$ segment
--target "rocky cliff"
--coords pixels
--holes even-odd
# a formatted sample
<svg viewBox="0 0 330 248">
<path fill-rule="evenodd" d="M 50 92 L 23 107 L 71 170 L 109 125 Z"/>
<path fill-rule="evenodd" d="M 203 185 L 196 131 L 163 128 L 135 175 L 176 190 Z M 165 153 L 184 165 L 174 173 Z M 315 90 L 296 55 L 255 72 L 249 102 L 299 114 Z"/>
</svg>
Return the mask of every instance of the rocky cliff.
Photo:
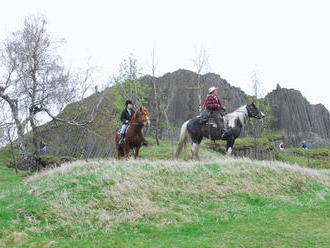
<svg viewBox="0 0 330 248">
<path fill-rule="evenodd" d="M 71 104 L 60 114 L 64 116 L 74 116 L 78 113 L 85 118 L 90 114 L 91 108 L 99 102 L 100 96 L 104 98 L 100 107 L 96 114 L 95 121 L 87 128 L 79 128 L 69 127 L 52 122 L 40 127 L 40 133 L 47 145 L 49 153 L 57 155 L 71 155 L 85 157 L 106 157 L 114 154 L 113 133 L 120 127 L 116 121 L 117 117 L 114 106 L 112 89 L 110 88 L 102 93 L 96 93 L 84 100 L 85 104 Z M 273 113 L 277 119 L 272 124 L 272 129 L 280 131 L 288 137 L 285 142 L 295 146 L 305 139 L 310 147 L 330 147 L 330 117 L 329 112 L 322 104 L 312 105 L 297 90 L 278 87 L 267 95 L 273 108 Z M 155 78 L 159 93 L 162 126 L 161 135 L 163 139 L 177 140 L 180 126 L 187 120 L 198 115 L 198 103 L 197 74 L 187 70 L 180 70 Z M 248 102 L 246 94 L 239 88 L 231 86 L 226 80 L 213 73 L 200 75 L 200 83 L 203 100 L 207 93 L 207 89 L 212 86 L 218 87 L 220 96 L 223 100 L 229 112 Z M 148 102 L 150 111 L 153 117 L 157 115 L 152 90 Z M 152 85 L 153 77 L 146 76 L 141 79 L 147 84 Z M 244 135 L 249 133 L 250 127 L 246 126 Z"/>
<path fill-rule="evenodd" d="M 273 114 L 276 120 L 272 124 L 272 130 L 278 130 L 288 137 L 285 141 L 291 145 L 296 146 L 303 140 L 307 141 L 310 147 L 330 147 L 330 118 L 329 111 L 321 104 L 314 105 L 310 104 L 307 100 L 298 90 L 281 88 L 278 84 L 276 89 L 271 92 L 266 96 L 269 100 L 273 109 Z M 166 118 L 163 117 L 163 121 L 175 127 L 181 126 L 183 122 L 197 115 L 198 113 L 198 101 L 197 74 L 187 70 L 180 69 L 172 73 L 168 73 L 160 77 L 156 78 L 156 83 L 159 90 L 163 108 Z M 219 87 L 219 94 L 227 107 L 229 112 L 248 102 L 246 94 L 239 88 L 231 86 L 227 81 L 216 74 L 209 73 L 204 75 L 200 75 L 200 86 L 203 99 L 207 94 L 207 89 L 212 86 Z M 162 129 L 163 138 L 176 139 L 178 134 L 178 130 Z M 151 95 L 149 107 L 154 115 L 155 113 L 155 104 Z M 151 85 L 153 78 L 149 76 L 145 76 L 144 81 Z M 246 127 L 244 134 L 249 133 L 249 127 Z"/>
<path fill-rule="evenodd" d="M 294 145 L 298 145 L 302 140 L 306 140 L 309 144 L 310 147 L 330 147 L 330 116 L 329 112 L 322 104 L 312 105 L 308 101 L 298 90 L 282 88 L 277 84 L 277 88 L 267 95 L 273 108 L 274 114 L 277 120 L 273 123 L 272 127 L 273 129 L 282 131 L 288 138 L 288 142 Z"/>
<path fill-rule="evenodd" d="M 199 114 L 198 110 L 199 106 L 198 102 L 197 74 L 191 71 L 181 69 L 172 73 L 168 73 L 160 77 L 156 78 L 156 84 L 160 94 L 161 103 L 162 121 L 174 127 L 172 130 L 164 129 L 162 131 L 163 138 L 172 139 L 176 139 L 178 134 L 178 129 L 175 131 L 175 127 L 179 127 L 187 120 Z M 231 86 L 226 80 L 221 78 L 219 74 L 209 73 L 204 75 L 200 75 L 200 84 L 202 100 L 203 100 L 207 94 L 208 87 L 214 86 L 218 87 L 219 95 L 223 100 L 229 111 L 233 111 L 240 106 L 247 103 L 247 98 L 245 93 L 239 88 Z M 149 104 L 153 116 L 155 116 L 155 104 L 153 100 L 153 94 L 151 94 Z M 151 85 L 153 79 L 150 75 L 143 78 L 143 81 Z"/>
</svg>

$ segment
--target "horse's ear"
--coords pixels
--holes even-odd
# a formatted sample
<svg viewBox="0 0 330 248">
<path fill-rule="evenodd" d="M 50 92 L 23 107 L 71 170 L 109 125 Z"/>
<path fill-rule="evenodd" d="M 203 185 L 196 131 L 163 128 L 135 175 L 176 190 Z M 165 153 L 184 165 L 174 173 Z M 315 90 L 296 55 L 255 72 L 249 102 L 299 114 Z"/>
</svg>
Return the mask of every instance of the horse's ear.
<svg viewBox="0 0 330 248">
<path fill-rule="evenodd" d="M 143 106 L 139 107 L 139 112 L 143 112 L 143 107 L 141 107 Z"/>
</svg>

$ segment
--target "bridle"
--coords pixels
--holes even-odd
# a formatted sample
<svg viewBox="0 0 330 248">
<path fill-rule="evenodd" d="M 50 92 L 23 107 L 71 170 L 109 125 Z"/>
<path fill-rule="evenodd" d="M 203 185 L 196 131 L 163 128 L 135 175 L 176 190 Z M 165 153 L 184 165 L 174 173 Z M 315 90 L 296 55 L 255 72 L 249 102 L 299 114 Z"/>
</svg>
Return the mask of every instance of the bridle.
<svg viewBox="0 0 330 248">
<path fill-rule="evenodd" d="M 255 114 L 253 112 L 250 108 L 250 105 L 246 105 L 248 106 L 246 107 L 248 112 L 248 115 L 249 117 L 258 118 L 258 116 L 260 112 L 259 110 L 259 113 Z"/>
<path fill-rule="evenodd" d="M 147 122 L 148 121 L 148 117 L 141 117 L 143 118 L 138 118 L 137 122 L 131 122 L 128 124 L 133 125 L 144 126 L 144 122 Z M 144 116 L 148 116 L 147 114 L 139 111 L 140 112 L 138 112 L 135 114 L 140 113 L 146 115 Z"/>
</svg>

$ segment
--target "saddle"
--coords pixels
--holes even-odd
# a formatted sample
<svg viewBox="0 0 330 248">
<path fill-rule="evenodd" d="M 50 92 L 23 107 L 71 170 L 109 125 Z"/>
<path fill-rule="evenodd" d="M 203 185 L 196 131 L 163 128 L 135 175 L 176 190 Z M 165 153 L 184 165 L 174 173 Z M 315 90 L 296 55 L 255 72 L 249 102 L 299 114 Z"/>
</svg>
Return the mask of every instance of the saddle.
<svg viewBox="0 0 330 248">
<path fill-rule="evenodd" d="M 199 120 L 200 124 L 203 124 L 208 122 L 210 118 L 210 113 L 206 111 L 205 111 L 200 115 Z"/>
<path fill-rule="evenodd" d="M 199 118 L 199 120 L 200 124 L 204 124 L 209 125 L 212 127 L 218 128 L 217 127 L 217 122 L 216 124 L 215 118 L 211 117 L 209 113 L 202 113 L 202 114 Z"/>
<path fill-rule="evenodd" d="M 204 123 L 207 125 L 211 125 L 209 126 L 217 128 L 217 126 L 216 122 L 214 118 L 210 118 Z"/>
</svg>

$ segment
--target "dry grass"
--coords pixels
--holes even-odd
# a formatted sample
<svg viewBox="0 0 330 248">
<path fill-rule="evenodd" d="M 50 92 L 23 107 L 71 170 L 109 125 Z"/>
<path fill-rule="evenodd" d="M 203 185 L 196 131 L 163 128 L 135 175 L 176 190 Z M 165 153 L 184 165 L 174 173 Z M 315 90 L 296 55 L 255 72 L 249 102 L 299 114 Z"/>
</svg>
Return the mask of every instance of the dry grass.
<svg viewBox="0 0 330 248">
<path fill-rule="evenodd" d="M 0 247 L 12 247 L 28 240 L 29 238 L 27 234 L 23 232 L 13 232 L 13 233 L 9 235 L 4 239 L 0 240 Z"/>
<path fill-rule="evenodd" d="M 78 161 L 29 177 L 25 182 L 30 194 L 40 197 L 46 200 L 60 227 L 69 232 L 72 226 L 85 226 L 92 233 L 100 229 L 104 232 L 109 232 L 124 223 L 139 223 L 154 219 L 160 225 L 178 222 L 196 220 L 195 210 L 200 208 L 206 201 L 225 202 L 228 206 L 222 209 L 213 210 L 212 214 L 217 214 L 222 221 L 228 219 L 228 210 L 237 204 L 232 196 L 237 194 L 260 195 L 267 195 L 279 200 L 294 201 L 299 193 L 315 194 L 315 199 L 320 200 L 325 193 L 324 189 L 330 186 L 329 173 L 325 171 L 305 168 L 278 162 L 263 162 L 228 157 L 200 162 L 174 161 L 161 160 L 157 161 L 139 160 L 118 161 L 114 160 L 91 161 L 91 162 Z M 72 235 L 79 237 L 89 236 L 89 233 L 76 231 Z M 245 207 L 236 205 L 236 209 L 243 211 Z M 319 187 L 310 186 L 311 182 L 323 186 Z M 49 229 L 59 228 L 57 226 L 53 226 Z"/>
</svg>

